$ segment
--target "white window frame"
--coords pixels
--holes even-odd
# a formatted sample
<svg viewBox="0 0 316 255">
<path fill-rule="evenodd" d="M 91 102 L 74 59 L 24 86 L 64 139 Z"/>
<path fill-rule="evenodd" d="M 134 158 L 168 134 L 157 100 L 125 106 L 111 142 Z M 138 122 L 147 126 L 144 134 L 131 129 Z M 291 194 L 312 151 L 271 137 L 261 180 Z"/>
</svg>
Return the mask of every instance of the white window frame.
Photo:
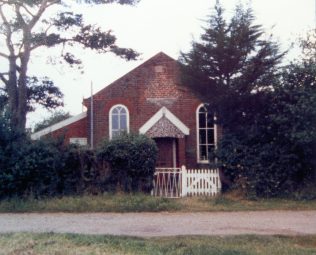
<svg viewBox="0 0 316 255">
<path fill-rule="evenodd" d="M 197 152 L 197 163 L 205 164 L 210 163 L 209 159 L 207 160 L 201 160 L 200 157 L 200 149 L 199 132 L 200 129 L 199 124 L 199 112 L 202 107 L 205 107 L 205 104 L 201 104 L 197 107 L 196 112 L 196 134 Z M 214 133 L 214 144 L 206 144 L 207 146 L 210 145 L 214 145 L 214 148 L 217 149 L 217 131 L 218 133 L 217 127 L 218 129 L 216 122 L 216 116 L 215 113 L 213 117 L 214 119 L 214 128 L 213 126 Z M 207 138 L 207 133 L 206 136 Z"/>
<path fill-rule="evenodd" d="M 113 105 L 109 111 L 109 138 L 112 139 L 112 113 L 115 108 L 120 107 L 124 108 L 126 112 L 127 129 L 127 133 L 129 133 L 130 127 L 129 115 L 129 111 L 128 109 L 125 105 L 121 104 L 115 104 L 117 105 Z"/>
<path fill-rule="evenodd" d="M 72 137 L 69 139 L 69 143 L 72 144 L 76 144 L 82 146 L 87 146 L 88 144 L 87 138 L 85 137 Z"/>
</svg>

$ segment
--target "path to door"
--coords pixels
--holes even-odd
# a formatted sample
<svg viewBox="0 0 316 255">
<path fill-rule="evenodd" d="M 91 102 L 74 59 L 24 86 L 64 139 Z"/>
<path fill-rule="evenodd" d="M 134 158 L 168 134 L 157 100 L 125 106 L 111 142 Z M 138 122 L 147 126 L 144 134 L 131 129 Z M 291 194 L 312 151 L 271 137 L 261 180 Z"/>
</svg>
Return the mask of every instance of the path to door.
<svg viewBox="0 0 316 255">
<path fill-rule="evenodd" d="M 146 237 L 161 236 L 188 235 L 228 235 L 251 234 L 274 235 L 274 234 L 289 235 L 295 235 L 316 234 L 316 211 L 265 211 L 263 212 L 226 212 L 204 213 L 127 213 L 123 214 L 111 213 L 75 214 L 58 213 L 40 214 L 0 214 L 0 233 L 13 232 L 46 232 L 69 233 L 98 234 L 123 235 Z"/>
</svg>

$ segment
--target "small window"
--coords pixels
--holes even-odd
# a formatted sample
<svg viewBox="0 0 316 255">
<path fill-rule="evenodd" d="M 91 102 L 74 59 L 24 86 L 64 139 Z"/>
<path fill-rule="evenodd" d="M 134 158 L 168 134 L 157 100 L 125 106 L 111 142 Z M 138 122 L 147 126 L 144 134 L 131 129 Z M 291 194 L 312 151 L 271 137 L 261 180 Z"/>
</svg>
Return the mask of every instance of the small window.
<svg viewBox="0 0 316 255">
<path fill-rule="evenodd" d="M 82 146 L 86 146 L 88 144 L 87 139 L 88 138 L 80 137 L 72 137 L 74 138 L 70 138 L 69 143 L 72 144 L 76 144 Z"/>
<path fill-rule="evenodd" d="M 129 113 L 127 108 L 123 105 L 114 105 L 110 110 L 109 117 L 109 121 L 110 125 L 109 130 L 110 134 L 109 135 L 111 140 L 114 137 L 118 136 L 123 133 L 128 133 L 129 131 Z"/>
<path fill-rule="evenodd" d="M 215 148 L 216 144 L 216 132 L 215 117 L 213 113 L 209 113 L 205 105 L 200 105 L 197 109 L 196 116 L 197 114 L 197 158 L 198 163 L 209 163 L 211 155 Z"/>
</svg>

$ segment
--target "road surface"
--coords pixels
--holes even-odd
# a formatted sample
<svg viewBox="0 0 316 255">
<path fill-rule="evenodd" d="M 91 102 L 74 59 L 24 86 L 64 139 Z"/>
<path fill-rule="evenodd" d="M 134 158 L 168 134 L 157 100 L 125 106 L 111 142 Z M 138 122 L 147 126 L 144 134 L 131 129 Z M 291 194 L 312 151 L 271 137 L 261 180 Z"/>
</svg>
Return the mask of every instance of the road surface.
<svg viewBox="0 0 316 255">
<path fill-rule="evenodd" d="M 74 214 L 66 213 L 36 213 L 14 214 L 0 214 L 0 233 L 17 232 L 35 232 L 40 233 L 44 232 L 67 233 L 96 234 L 120 235 L 146 237 L 188 235 L 237 235 L 242 234 L 277 235 L 299 235 L 316 234 L 316 211 L 260 211 L 258 212 L 219 212 L 187 213 L 89 213 Z"/>
</svg>

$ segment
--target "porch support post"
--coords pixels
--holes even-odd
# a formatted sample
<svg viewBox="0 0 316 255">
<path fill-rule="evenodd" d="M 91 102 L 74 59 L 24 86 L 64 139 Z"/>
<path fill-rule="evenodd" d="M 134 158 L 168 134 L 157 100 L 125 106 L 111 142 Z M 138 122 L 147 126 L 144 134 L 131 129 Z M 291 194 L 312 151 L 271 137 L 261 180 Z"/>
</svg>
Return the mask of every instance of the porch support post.
<svg viewBox="0 0 316 255">
<path fill-rule="evenodd" d="M 186 155 L 185 148 L 185 137 L 183 138 L 179 138 L 178 141 L 178 152 L 179 162 L 179 166 L 186 165 L 186 157 L 185 153 Z"/>
<path fill-rule="evenodd" d="M 177 152 L 176 143 L 176 139 L 173 139 L 172 144 L 172 150 L 173 164 L 173 168 L 177 168 Z"/>
</svg>

